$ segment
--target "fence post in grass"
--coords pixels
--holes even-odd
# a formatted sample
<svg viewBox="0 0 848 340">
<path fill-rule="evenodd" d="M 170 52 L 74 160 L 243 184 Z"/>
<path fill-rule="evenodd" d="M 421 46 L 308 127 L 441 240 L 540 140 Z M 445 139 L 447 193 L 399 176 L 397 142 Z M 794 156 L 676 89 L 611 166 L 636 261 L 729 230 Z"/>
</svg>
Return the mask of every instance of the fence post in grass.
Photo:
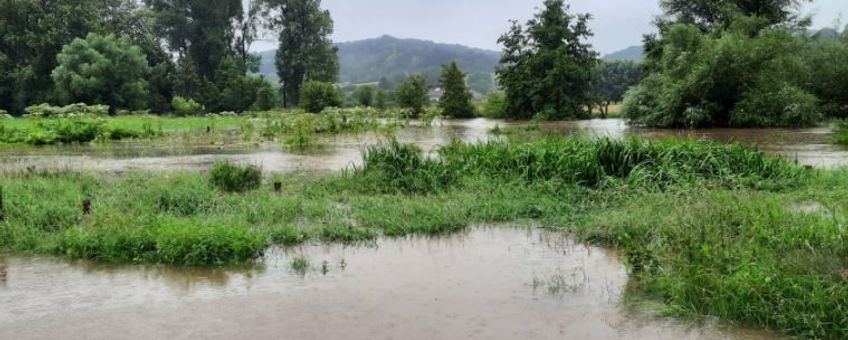
<svg viewBox="0 0 848 340">
<path fill-rule="evenodd" d="M 209 134 L 213 131 L 212 130 L 211 126 L 207 126 L 206 129 L 207 134 Z"/>
<path fill-rule="evenodd" d="M 90 215 L 91 211 L 91 200 L 89 199 L 85 199 L 84 201 L 83 199 L 82 205 L 83 215 Z"/>
<path fill-rule="evenodd" d="M 278 194 L 281 193 L 282 189 L 282 183 L 278 181 L 277 181 L 273 183 L 274 187 L 274 192 Z"/>
</svg>

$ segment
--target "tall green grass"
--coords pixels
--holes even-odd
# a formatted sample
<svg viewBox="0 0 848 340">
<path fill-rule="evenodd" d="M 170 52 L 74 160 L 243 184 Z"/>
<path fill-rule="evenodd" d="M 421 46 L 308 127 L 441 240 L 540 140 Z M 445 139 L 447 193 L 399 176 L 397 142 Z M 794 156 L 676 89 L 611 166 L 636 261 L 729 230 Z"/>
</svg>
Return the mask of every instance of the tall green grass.
<svg viewBox="0 0 848 340">
<path fill-rule="evenodd" d="M 761 152 L 737 144 L 718 144 L 676 140 L 652 141 L 635 138 L 622 140 L 573 138 L 569 139 L 546 139 L 527 142 L 513 142 L 495 141 L 479 144 L 465 144 L 456 142 L 440 150 L 438 158 L 428 158 L 413 145 L 403 145 L 393 141 L 369 148 L 365 153 L 364 166 L 354 172 L 360 176 L 373 178 L 381 189 L 415 193 L 430 193 L 445 189 L 458 182 L 458 178 L 472 176 L 494 176 L 504 180 L 522 179 L 528 182 L 547 181 L 596 187 L 612 181 L 622 180 L 645 186 L 661 187 L 673 185 L 698 184 L 707 181 L 730 187 L 781 188 L 797 182 L 801 175 L 801 169 L 785 161 L 767 156 Z"/>
</svg>

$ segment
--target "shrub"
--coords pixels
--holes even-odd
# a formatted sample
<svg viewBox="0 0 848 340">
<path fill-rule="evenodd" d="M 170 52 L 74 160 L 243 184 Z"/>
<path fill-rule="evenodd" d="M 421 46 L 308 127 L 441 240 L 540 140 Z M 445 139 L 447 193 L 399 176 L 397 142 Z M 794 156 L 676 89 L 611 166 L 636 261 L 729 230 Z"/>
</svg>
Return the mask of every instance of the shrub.
<svg viewBox="0 0 848 340">
<path fill-rule="evenodd" d="M 238 166 L 228 162 L 219 162 L 214 164 L 210 172 L 210 182 L 213 187 L 225 192 L 245 192 L 257 189 L 261 186 L 261 170 L 255 166 Z"/>
<path fill-rule="evenodd" d="M 186 116 L 197 116 L 203 114 L 203 109 L 201 105 L 195 101 L 191 99 L 187 99 L 179 96 L 174 96 L 172 100 L 172 106 L 176 115 L 185 117 Z"/>
<path fill-rule="evenodd" d="M 775 90 L 749 91 L 744 99 L 738 103 L 731 114 L 731 125 L 739 127 L 776 127 L 780 126 L 795 127 L 802 127 L 815 125 L 822 117 L 817 101 L 815 96 L 799 88 L 787 85 Z"/>
<path fill-rule="evenodd" d="M 394 139 L 386 143 L 369 147 L 366 151 L 364 157 L 364 167 L 355 172 L 367 176 L 374 176 L 371 182 L 375 185 L 377 190 L 385 192 L 398 191 L 410 193 L 431 193 L 441 190 L 456 180 L 457 173 L 451 171 L 438 160 L 428 158 L 424 156 L 422 150 L 413 144 L 403 144 Z"/>
<path fill-rule="evenodd" d="M 98 117 L 107 116 L 109 113 L 110 107 L 105 105 L 88 105 L 80 103 L 72 104 L 63 107 L 53 106 L 46 103 L 30 106 L 25 109 L 25 116 L 37 118 L 63 118 L 86 117 Z"/>
<path fill-rule="evenodd" d="M 343 102 L 340 94 L 334 84 L 316 81 L 306 81 L 301 88 L 300 101 L 300 106 L 306 111 L 312 113 L 319 113 L 328 107 L 337 107 L 341 106 Z"/>
<path fill-rule="evenodd" d="M 506 100 L 505 96 L 501 93 L 497 92 L 490 92 L 485 99 L 482 104 L 481 112 L 484 117 L 490 118 L 497 119 L 506 117 L 505 108 Z"/>
<path fill-rule="evenodd" d="M 426 79 L 420 75 L 413 75 L 408 78 L 398 86 L 397 93 L 397 102 L 400 107 L 411 110 L 412 115 L 416 117 L 424 112 L 424 107 L 429 104 L 429 99 L 427 93 Z"/>
</svg>

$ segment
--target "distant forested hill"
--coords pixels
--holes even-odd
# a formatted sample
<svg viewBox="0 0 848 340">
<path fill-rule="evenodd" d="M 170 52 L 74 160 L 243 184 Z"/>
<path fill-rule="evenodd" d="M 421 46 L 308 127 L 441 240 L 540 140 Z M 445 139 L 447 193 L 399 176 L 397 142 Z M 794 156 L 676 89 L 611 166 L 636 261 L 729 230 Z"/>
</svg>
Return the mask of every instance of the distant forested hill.
<svg viewBox="0 0 848 340">
<path fill-rule="evenodd" d="M 632 46 L 627 48 L 604 56 L 602 59 L 608 61 L 643 61 L 643 47 L 640 45 L 636 46 Z"/>
<path fill-rule="evenodd" d="M 472 48 L 460 45 L 446 44 L 414 39 L 401 39 L 389 36 L 377 38 L 351 42 L 339 43 L 340 81 L 353 84 L 379 82 L 383 79 L 383 85 L 392 88 L 410 74 L 424 74 L 431 85 L 436 83 L 442 65 L 456 60 L 464 71 L 469 73 L 469 84 L 475 90 L 483 94 L 496 87 L 493 75 L 500 57 L 500 52 Z M 274 65 L 275 51 L 262 52 L 262 64 L 259 72 L 269 77 L 276 80 L 276 69 Z"/>
</svg>

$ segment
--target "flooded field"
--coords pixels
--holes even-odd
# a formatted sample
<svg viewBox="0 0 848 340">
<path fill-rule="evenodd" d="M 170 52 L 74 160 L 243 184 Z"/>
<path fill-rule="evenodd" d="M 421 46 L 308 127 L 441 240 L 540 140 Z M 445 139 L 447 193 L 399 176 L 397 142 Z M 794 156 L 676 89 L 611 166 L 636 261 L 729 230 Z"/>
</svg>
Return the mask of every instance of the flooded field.
<svg viewBox="0 0 848 340">
<path fill-rule="evenodd" d="M 360 164 L 362 151 L 367 146 L 378 142 L 383 138 L 374 134 L 319 137 L 315 148 L 306 152 L 294 152 L 285 148 L 279 143 L 243 143 L 235 136 L 222 136 L 215 146 L 190 138 L 169 143 L 140 141 L 102 145 L 32 147 L 0 147 L 0 169 L 9 171 L 30 168 L 67 168 L 112 173 L 122 173 L 141 170 L 163 171 L 174 170 L 201 170 L 220 160 L 259 165 L 269 172 L 331 172 Z M 832 167 L 848 165 L 848 148 L 829 144 L 830 128 L 803 129 L 752 129 L 662 130 L 629 128 L 623 120 L 609 119 L 572 122 L 542 123 L 542 129 L 547 132 L 560 135 L 585 134 L 600 136 L 621 137 L 635 135 L 651 138 L 676 137 L 722 141 L 734 141 L 758 147 L 764 151 L 817 167 Z M 445 121 L 429 128 L 411 127 L 398 131 L 396 136 L 400 142 L 415 143 L 428 151 L 456 139 L 472 142 L 494 138 L 488 133 L 492 128 L 523 125 L 528 123 L 508 123 L 494 120 L 477 119 Z"/>
<path fill-rule="evenodd" d="M 251 269 L 238 270 L 116 266 L 38 258 L 0 257 L 0 339 L 108 339 L 125 338 L 148 339 L 236 339 L 249 334 L 252 339 L 763 339 L 769 334 L 659 321 L 621 306 L 621 295 L 628 278 L 623 264 L 614 253 L 577 244 L 559 234 L 515 228 L 490 227 L 442 238 L 381 239 L 371 247 L 311 245 L 268 253 L 263 264 Z M 292 269 L 292 260 L 303 257 L 309 264 L 304 273 Z"/>
</svg>

